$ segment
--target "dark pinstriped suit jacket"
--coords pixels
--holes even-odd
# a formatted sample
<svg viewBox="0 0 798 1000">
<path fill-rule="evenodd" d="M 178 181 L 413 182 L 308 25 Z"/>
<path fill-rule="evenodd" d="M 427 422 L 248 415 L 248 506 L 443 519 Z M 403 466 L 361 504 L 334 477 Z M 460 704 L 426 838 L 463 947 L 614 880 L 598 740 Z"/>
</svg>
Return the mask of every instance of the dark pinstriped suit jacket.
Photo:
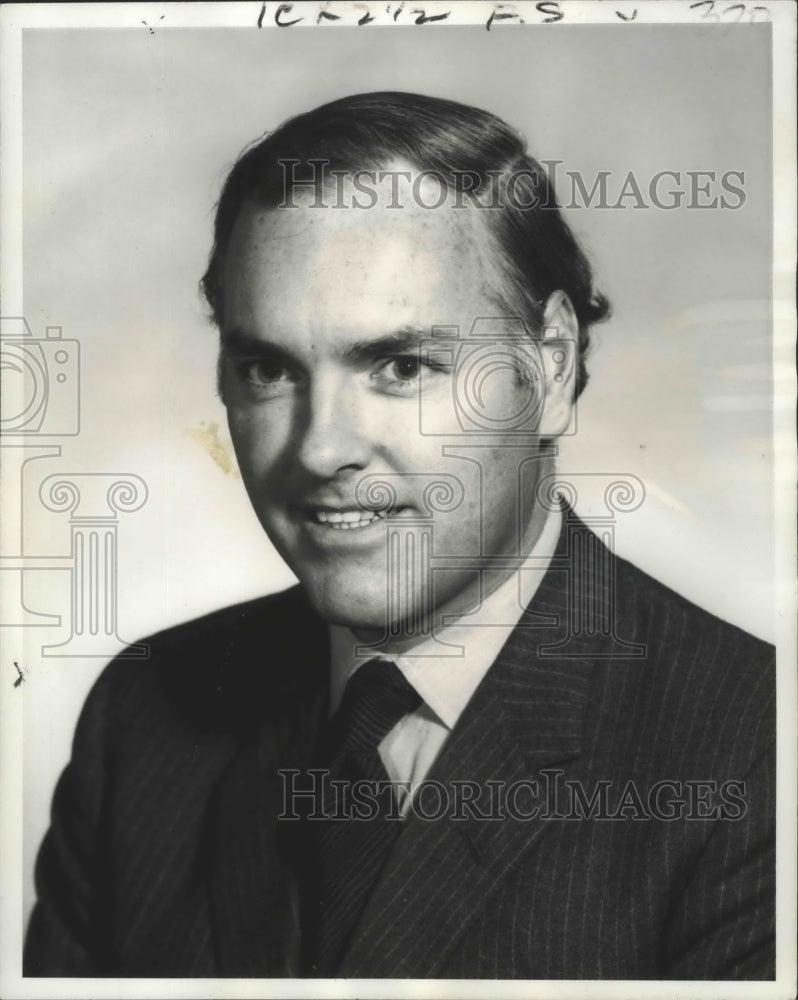
<svg viewBox="0 0 798 1000">
<path fill-rule="evenodd" d="M 631 778 L 643 801 L 657 781 L 744 781 L 744 816 L 721 819 L 709 791 L 697 793 L 710 819 L 646 818 L 633 802 L 621 818 L 521 818 L 531 808 L 519 798 L 513 819 L 408 819 L 338 973 L 351 977 L 772 979 L 774 956 L 774 683 L 771 648 L 687 602 L 628 563 L 608 555 L 602 575 L 584 552 L 601 544 L 569 513 L 554 561 L 529 608 L 470 702 L 428 777 L 513 783 L 560 771 L 559 782 L 579 781 L 588 797 L 603 780 L 615 802 Z M 29 930 L 24 961 L 27 975 L 209 976 L 290 976 L 300 974 L 296 881 L 291 862 L 296 826 L 276 819 L 281 797 L 279 767 L 302 767 L 326 704 L 328 635 L 297 589 L 216 613 L 153 637 L 149 662 L 115 661 L 92 690 L 78 726 L 72 760 L 56 791 L 52 823 L 37 864 L 38 901 Z M 597 595 L 613 602 L 615 630 L 585 628 L 584 615 Z M 628 659 L 617 641 L 644 646 L 645 656 Z"/>
</svg>

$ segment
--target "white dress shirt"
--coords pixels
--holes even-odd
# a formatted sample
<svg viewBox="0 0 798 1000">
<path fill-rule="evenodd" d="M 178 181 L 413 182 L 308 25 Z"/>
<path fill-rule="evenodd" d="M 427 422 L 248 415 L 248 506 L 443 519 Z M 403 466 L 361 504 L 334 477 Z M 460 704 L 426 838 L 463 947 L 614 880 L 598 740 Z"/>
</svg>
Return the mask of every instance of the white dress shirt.
<svg viewBox="0 0 798 1000">
<path fill-rule="evenodd" d="M 401 719 L 379 744 L 378 751 L 391 781 L 399 783 L 399 803 L 403 816 L 408 812 L 415 791 L 424 779 L 461 714 L 536 592 L 553 556 L 560 533 L 562 515 L 558 509 L 550 512 L 538 540 L 522 566 L 482 602 L 477 610 L 436 631 L 434 638 L 427 638 L 411 648 L 392 655 L 386 649 L 358 656 L 355 649 L 362 644 L 348 628 L 334 625 L 330 627 L 331 655 L 331 714 L 337 708 L 348 680 L 359 667 L 373 658 L 391 659 L 423 700 L 418 709 Z M 441 655 L 441 642 L 461 649 L 453 655 Z"/>
</svg>

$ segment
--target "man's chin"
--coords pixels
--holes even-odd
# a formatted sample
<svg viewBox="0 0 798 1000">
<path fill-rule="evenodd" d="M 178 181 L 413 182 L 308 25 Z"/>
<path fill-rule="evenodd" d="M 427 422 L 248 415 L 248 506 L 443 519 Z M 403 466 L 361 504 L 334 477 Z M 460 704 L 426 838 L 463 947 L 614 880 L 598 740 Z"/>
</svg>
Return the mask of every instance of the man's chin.
<svg viewBox="0 0 798 1000">
<path fill-rule="evenodd" d="M 329 624 L 347 627 L 358 634 L 362 632 L 371 634 L 376 633 L 383 635 L 387 628 L 387 613 L 385 600 L 375 601 L 373 595 L 364 595 L 338 594 L 327 588 L 304 585 L 307 596 L 319 616 Z"/>
<path fill-rule="evenodd" d="M 348 628 L 359 641 L 365 644 L 384 644 L 398 651 L 406 647 L 410 647 L 429 636 L 433 623 L 422 619 L 418 612 L 412 614 L 409 620 L 397 621 L 390 621 L 385 606 L 372 605 L 366 598 L 356 603 L 335 600 L 328 594 L 315 595 L 309 594 L 311 603 L 321 618 L 329 624 Z"/>
<path fill-rule="evenodd" d="M 322 573 L 304 575 L 296 573 L 309 601 L 320 617 L 329 624 L 346 627 L 364 642 L 383 639 L 390 635 L 393 640 L 412 639 L 428 634 L 434 623 L 422 614 L 423 593 L 402 593 L 403 601 L 392 601 L 385 585 L 385 574 L 364 572 L 335 576 Z"/>
</svg>

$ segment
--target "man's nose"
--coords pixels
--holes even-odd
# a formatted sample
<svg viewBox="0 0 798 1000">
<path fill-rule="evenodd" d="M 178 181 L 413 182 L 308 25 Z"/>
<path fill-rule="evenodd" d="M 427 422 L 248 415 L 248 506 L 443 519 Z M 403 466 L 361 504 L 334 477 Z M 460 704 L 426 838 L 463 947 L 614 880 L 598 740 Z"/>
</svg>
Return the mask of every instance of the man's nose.
<svg viewBox="0 0 798 1000">
<path fill-rule="evenodd" d="M 366 419 L 355 388 L 346 378 L 332 375 L 315 381 L 306 398 L 306 406 L 297 449 L 297 460 L 306 472 L 320 478 L 331 478 L 347 470 L 364 469 L 368 463 L 371 451 Z"/>
</svg>

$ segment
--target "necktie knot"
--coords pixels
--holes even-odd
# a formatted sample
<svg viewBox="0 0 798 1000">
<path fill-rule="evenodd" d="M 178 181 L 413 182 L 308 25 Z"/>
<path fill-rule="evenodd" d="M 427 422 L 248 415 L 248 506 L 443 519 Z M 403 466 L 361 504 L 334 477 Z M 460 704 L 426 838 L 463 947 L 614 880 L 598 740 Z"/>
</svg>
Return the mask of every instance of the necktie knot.
<svg viewBox="0 0 798 1000">
<path fill-rule="evenodd" d="M 372 659 L 357 670 L 347 683 L 342 700 L 330 724 L 328 747 L 330 757 L 344 751 L 361 752 L 375 750 L 384 738 L 404 716 L 415 710 L 421 702 L 421 698 L 396 665 L 390 660 Z"/>
</svg>

